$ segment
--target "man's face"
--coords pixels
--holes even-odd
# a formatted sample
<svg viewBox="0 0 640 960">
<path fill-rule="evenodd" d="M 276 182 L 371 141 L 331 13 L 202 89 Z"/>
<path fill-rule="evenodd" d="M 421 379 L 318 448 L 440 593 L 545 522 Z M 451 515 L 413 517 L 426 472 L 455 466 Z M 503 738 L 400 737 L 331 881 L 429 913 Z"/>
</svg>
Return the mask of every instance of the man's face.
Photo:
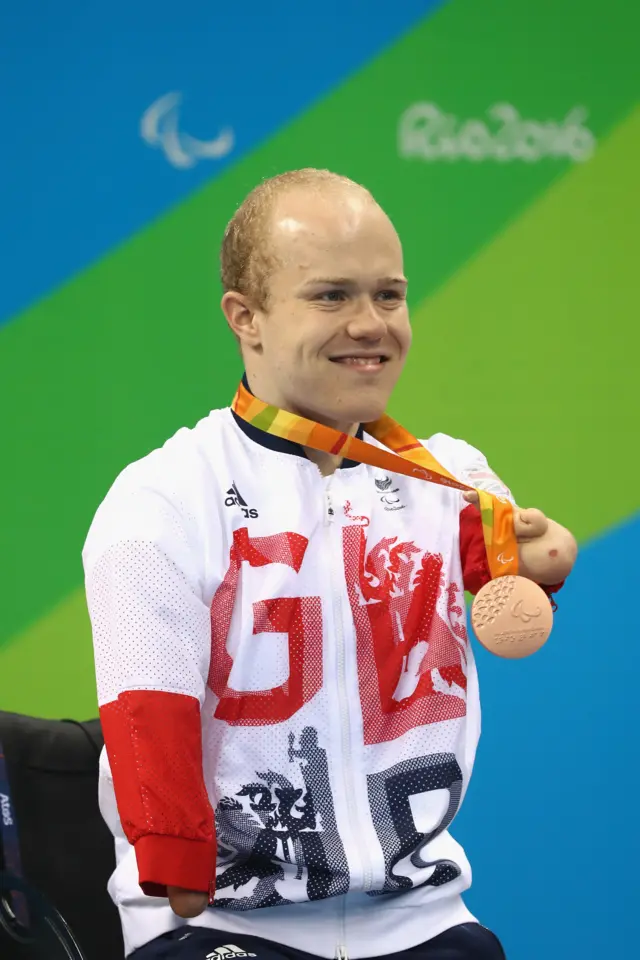
<svg viewBox="0 0 640 960">
<path fill-rule="evenodd" d="M 268 281 L 269 297 L 265 311 L 255 315 L 256 347 L 246 355 L 248 375 L 257 395 L 270 403 L 341 428 L 375 419 L 382 414 L 404 364 L 411 340 L 401 245 L 395 230 L 383 211 L 363 192 L 353 189 L 292 190 L 279 199 L 274 211 L 269 244 L 276 263 Z"/>
</svg>

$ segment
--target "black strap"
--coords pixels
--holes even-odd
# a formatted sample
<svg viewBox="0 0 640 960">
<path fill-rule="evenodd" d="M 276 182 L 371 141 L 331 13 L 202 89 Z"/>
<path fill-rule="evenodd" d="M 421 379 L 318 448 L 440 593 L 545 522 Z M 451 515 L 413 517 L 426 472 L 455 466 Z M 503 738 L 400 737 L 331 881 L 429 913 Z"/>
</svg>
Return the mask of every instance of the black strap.
<svg viewBox="0 0 640 960">
<path fill-rule="evenodd" d="M 0 846 L 4 870 L 16 877 L 22 878 L 23 874 L 17 822 L 16 814 L 13 805 L 7 767 L 6 759 L 3 746 L 0 741 Z M 28 926 L 28 916 L 24 902 L 18 899 L 15 905 L 16 916 L 24 926 Z"/>
<path fill-rule="evenodd" d="M 4 939 L 9 941 L 11 953 L 7 956 L 4 949 L 0 949 L 1 957 L 13 957 L 28 960 L 45 957 L 49 960 L 84 960 L 83 955 L 70 929 L 61 915 L 44 897 L 27 882 L 23 875 L 20 850 L 17 818 L 12 800 L 5 754 L 0 742 L 0 851 L 4 868 L 0 870 L 0 948 Z M 99 750 L 88 731 L 84 731 L 99 755 Z"/>
</svg>

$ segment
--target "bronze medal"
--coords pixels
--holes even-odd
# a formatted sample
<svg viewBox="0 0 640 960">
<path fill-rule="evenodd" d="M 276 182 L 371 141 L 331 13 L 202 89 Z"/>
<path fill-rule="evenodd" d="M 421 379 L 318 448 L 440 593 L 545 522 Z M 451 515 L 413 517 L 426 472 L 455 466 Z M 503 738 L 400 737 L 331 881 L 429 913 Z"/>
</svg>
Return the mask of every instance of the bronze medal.
<svg viewBox="0 0 640 960">
<path fill-rule="evenodd" d="M 487 650 L 500 657 L 513 659 L 526 657 L 538 651 L 547 641 L 553 625 L 553 614 L 550 601 L 542 589 L 531 580 L 518 576 L 504 576 L 491 580 L 477 594 L 471 607 L 471 621 L 478 640 Z"/>
</svg>

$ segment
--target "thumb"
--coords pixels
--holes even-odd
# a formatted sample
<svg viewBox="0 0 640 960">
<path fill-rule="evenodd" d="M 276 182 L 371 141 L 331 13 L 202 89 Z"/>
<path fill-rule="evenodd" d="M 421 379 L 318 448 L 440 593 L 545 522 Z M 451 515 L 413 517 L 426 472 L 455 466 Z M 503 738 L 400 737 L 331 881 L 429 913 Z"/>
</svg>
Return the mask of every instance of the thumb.
<svg viewBox="0 0 640 960">
<path fill-rule="evenodd" d="M 479 496 L 477 492 L 473 490 L 469 491 L 463 493 L 463 499 L 468 503 L 479 505 Z"/>
<path fill-rule="evenodd" d="M 186 890 L 182 888 L 173 886 L 167 887 L 167 893 L 170 905 L 175 914 L 185 919 L 194 918 L 198 916 L 207 908 L 209 899 L 207 893 Z"/>
<path fill-rule="evenodd" d="M 547 518 L 543 512 L 535 508 L 527 508 L 517 512 L 514 518 L 514 524 L 516 536 L 524 538 L 533 539 L 541 536 L 546 533 L 549 525 Z"/>
</svg>

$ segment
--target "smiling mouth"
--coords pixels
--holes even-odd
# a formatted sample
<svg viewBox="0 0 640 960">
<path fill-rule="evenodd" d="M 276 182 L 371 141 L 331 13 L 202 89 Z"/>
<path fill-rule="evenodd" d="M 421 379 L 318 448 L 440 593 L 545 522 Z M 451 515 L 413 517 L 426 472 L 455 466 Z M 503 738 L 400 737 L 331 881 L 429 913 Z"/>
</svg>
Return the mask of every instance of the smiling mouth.
<svg viewBox="0 0 640 960">
<path fill-rule="evenodd" d="M 370 367 L 381 366 L 390 359 L 382 354 L 377 356 L 347 356 L 330 358 L 331 362 L 347 365 L 366 367 Z"/>
</svg>

